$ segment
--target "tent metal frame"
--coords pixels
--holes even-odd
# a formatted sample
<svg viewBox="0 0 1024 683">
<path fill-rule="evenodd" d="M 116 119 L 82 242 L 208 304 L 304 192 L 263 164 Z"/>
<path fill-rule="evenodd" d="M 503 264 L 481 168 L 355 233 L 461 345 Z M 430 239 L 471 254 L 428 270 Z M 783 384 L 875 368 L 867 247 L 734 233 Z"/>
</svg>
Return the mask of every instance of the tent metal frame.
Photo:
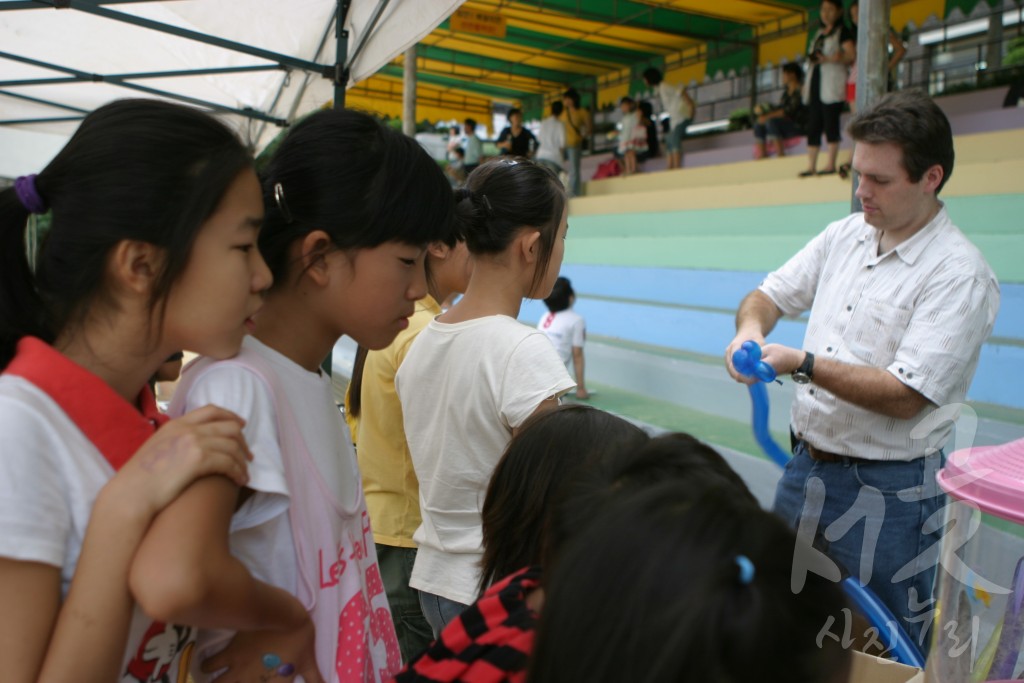
<svg viewBox="0 0 1024 683">
<path fill-rule="evenodd" d="M 343 107 L 351 63 L 362 51 L 390 0 L 379 0 L 367 28 L 351 59 L 347 59 L 349 32 L 344 26 L 352 0 L 338 0 L 332 20 L 338 41 L 334 64 L 324 64 L 148 19 L 110 9 L 105 5 L 114 5 L 157 1 L 153 0 L 11 0 L 0 3 L 0 12 L 33 9 L 75 10 L 110 20 L 133 25 L 267 60 L 270 64 L 239 67 L 227 67 L 113 74 L 98 74 L 1 51 L 0 58 L 66 74 L 60 77 L 0 81 L 0 88 L 76 83 L 105 83 L 190 104 L 210 110 L 232 114 L 282 127 L 289 125 L 290 121 L 253 108 L 239 108 L 136 83 L 140 80 L 279 70 L 287 73 L 274 99 L 272 107 L 279 101 L 289 74 L 296 70 L 331 79 L 334 86 L 334 108 Z M 21 125 L 33 123 L 55 123 L 79 120 L 89 112 L 68 104 L 1 90 L 0 95 L 24 100 L 81 114 L 77 116 L 0 120 L 0 125 Z"/>
</svg>

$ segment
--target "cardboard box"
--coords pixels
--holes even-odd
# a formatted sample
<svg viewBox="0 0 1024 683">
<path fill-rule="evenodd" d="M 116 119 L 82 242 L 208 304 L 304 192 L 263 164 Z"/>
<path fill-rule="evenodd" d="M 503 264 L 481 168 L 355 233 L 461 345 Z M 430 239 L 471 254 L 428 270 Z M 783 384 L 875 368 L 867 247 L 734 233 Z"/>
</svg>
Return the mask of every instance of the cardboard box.
<svg viewBox="0 0 1024 683">
<path fill-rule="evenodd" d="M 920 669 L 860 652 L 854 650 L 853 657 L 851 675 L 848 683 L 924 683 L 924 673 Z"/>
</svg>

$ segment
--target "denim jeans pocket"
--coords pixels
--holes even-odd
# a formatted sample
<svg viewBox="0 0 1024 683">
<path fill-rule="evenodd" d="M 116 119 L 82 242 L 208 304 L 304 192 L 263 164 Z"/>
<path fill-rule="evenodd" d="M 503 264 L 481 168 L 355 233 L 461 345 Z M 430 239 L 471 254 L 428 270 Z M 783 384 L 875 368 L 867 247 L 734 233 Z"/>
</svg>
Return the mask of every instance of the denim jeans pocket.
<svg viewBox="0 0 1024 683">
<path fill-rule="evenodd" d="M 854 473 L 859 484 L 877 489 L 883 494 L 889 496 L 894 496 L 902 491 L 914 490 L 920 494 L 923 484 L 923 477 L 924 463 L 919 459 L 914 461 L 902 462 L 887 461 L 869 462 L 858 462 L 853 465 Z"/>
</svg>

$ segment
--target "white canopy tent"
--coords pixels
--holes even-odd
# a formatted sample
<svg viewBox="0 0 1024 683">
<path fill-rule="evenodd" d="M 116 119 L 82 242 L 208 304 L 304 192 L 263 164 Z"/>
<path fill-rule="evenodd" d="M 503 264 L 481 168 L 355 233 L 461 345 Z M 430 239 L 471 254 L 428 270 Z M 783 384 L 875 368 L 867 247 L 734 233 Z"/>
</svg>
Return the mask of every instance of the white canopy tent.
<svg viewBox="0 0 1024 683">
<path fill-rule="evenodd" d="M 288 121 L 335 99 L 335 86 L 350 86 L 369 76 L 426 35 L 452 13 L 464 0 L 0 0 L 0 177 L 11 177 L 40 170 L 64 143 L 87 112 L 111 100 L 126 97 L 153 97 L 189 103 L 224 115 L 257 150 L 266 145 Z M 344 18 L 340 60 L 337 24 L 339 15 Z"/>
</svg>

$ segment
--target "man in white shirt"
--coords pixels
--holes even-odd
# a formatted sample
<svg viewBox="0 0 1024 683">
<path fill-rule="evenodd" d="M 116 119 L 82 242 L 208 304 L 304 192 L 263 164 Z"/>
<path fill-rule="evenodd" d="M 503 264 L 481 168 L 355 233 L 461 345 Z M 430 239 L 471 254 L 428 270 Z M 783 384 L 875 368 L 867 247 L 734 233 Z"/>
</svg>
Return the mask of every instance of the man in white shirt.
<svg viewBox="0 0 1024 683">
<path fill-rule="evenodd" d="M 997 279 L 977 248 L 954 226 L 937 196 L 952 171 L 954 155 L 950 124 L 941 110 L 923 93 L 911 91 L 891 94 L 855 118 L 848 129 L 856 143 L 852 164 L 861 176 L 857 194 L 865 210 L 833 223 L 743 300 L 737 314 L 737 335 L 726 351 L 727 370 L 736 380 L 750 383 L 732 367 L 731 353 L 749 338 L 761 344 L 781 316 L 811 310 L 803 350 L 767 343 L 762 356 L 781 375 L 790 373 L 797 386 L 791 414 L 794 459 L 783 474 L 773 509 L 803 534 L 829 541 L 829 555 L 876 592 L 911 636 L 925 640 L 932 609 L 931 595 L 944 499 L 934 483 L 953 424 L 945 412 L 963 401 L 976 368 L 982 345 L 992 331 L 1000 300 Z"/>
<path fill-rule="evenodd" d="M 476 134 L 477 122 L 471 118 L 467 118 L 464 122 L 464 136 L 462 141 L 463 155 L 463 168 L 466 175 L 472 172 L 481 163 L 482 157 L 482 142 Z"/>
<path fill-rule="evenodd" d="M 643 77 L 647 85 L 656 89 L 664 112 L 669 115 L 670 129 L 665 141 L 665 146 L 668 153 L 668 169 L 680 168 L 682 161 L 682 142 L 687 128 L 694 118 L 695 112 L 695 104 L 683 85 L 669 83 L 663 80 L 663 74 L 656 68 L 652 67 L 644 70 Z"/>
<path fill-rule="evenodd" d="M 551 105 L 551 115 L 541 121 L 538 139 L 538 150 L 535 158 L 537 163 L 547 167 L 556 173 L 561 173 L 564 169 L 563 165 L 565 145 L 565 124 L 560 118 L 564 109 L 562 101 L 553 101 Z"/>
</svg>

